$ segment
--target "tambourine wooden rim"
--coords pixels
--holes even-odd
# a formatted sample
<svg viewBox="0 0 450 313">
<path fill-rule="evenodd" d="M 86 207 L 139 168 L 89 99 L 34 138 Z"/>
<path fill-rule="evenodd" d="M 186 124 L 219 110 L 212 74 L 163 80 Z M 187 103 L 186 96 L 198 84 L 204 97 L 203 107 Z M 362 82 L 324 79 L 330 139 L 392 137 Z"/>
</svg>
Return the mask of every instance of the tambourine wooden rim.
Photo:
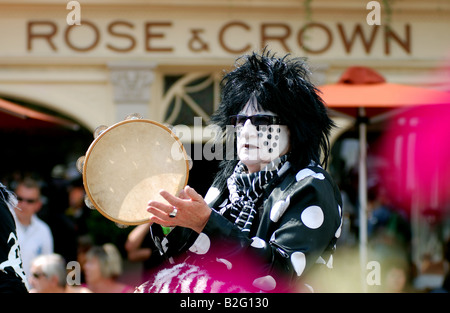
<svg viewBox="0 0 450 313">
<path fill-rule="evenodd" d="M 94 139 L 86 153 L 82 168 L 83 182 L 86 194 L 93 206 L 105 217 L 119 224 L 128 225 L 136 225 L 143 224 L 149 221 L 150 213 L 146 212 L 146 203 L 150 200 L 165 200 L 152 197 L 151 192 L 143 195 L 137 195 L 137 191 L 141 192 L 150 186 L 155 188 L 153 178 L 159 178 L 154 194 L 161 189 L 165 189 L 172 193 L 176 193 L 186 186 L 189 176 L 189 160 L 185 148 L 177 136 L 167 127 L 154 121 L 143 119 L 133 119 L 119 122 L 109 127 Z M 150 149 L 155 149 L 154 162 L 152 170 L 141 168 L 152 160 L 141 156 L 142 161 L 129 161 L 137 168 L 130 168 L 129 173 L 126 166 L 122 165 L 119 172 L 128 172 L 124 176 L 133 174 L 137 176 L 144 175 L 146 171 L 155 171 L 159 174 L 154 177 L 143 178 L 141 182 L 133 187 L 124 198 L 125 191 L 107 185 L 113 182 L 110 177 L 105 177 L 106 181 L 102 182 L 105 186 L 97 186 L 102 174 L 111 174 L 111 168 L 117 160 L 108 160 L 107 155 L 103 156 L 99 154 L 106 154 L 102 150 L 108 144 L 107 148 L 112 151 L 112 158 L 115 154 L 126 153 L 126 145 L 137 146 L 144 146 L 142 154 L 146 153 Z M 158 128 L 151 128 L 163 136 L 160 140 L 170 140 L 171 153 L 175 146 L 179 159 L 173 158 L 173 154 L 169 155 L 168 148 L 158 147 L 158 137 L 154 143 L 149 141 L 139 144 L 139 140 L 133 137 L 139 137 L 139 131 L 123 143 L 117 142 L 113 139 L 114 133 L 119 133 L 130 127 L 132 123 L 146 123 L 144 124 L 133 124 L 133 128 L 148 129 L 149 124 Z M 135 204 L 130 205 L 129 198 L 140 204 L 135 209 L 140 213 L 131 212 L 137 216 L 131 218 L 122 216 L 122 211 L 132 211 Z M 167 165 L 163 162 L 168 162 L 178 170 L 177 174 L 160 172 L 157 171 L 167 170 Z M 112 197 L 121 194 L 116 201 L 100 199 L 106 194 Z M 116 177 L 119 182 L 126 186 L 128 178 Z M 102 158 L 105 158 L 104 162 L 98 161 Z M 98 174 L 94 171 L 106 172 Z M 170 143 L 164 143 L 167 147 Z M 148 137 L 149 133 L 144 135 Z"/>
</svg>

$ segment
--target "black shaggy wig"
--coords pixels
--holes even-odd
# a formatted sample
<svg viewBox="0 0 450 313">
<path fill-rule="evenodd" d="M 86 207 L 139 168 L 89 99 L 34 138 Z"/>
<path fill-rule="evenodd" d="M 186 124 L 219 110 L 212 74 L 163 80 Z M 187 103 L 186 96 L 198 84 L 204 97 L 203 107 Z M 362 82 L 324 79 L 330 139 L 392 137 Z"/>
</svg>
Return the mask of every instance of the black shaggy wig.
<svg viewBox="0 0 450 313">
<path fill-rule="evenodd" d="M 257 99 L 256 108 L 273 112 L 281 118 L 290 130 L 290 144 L 289 161 L 298 169 L 303 168 L 313 161 L 326 167 L 330 149 L 329 135 L 331 130 L 335 125 L 329 117 L 325 106 L 317 88 L 309 81 L 309 71 L 304 58 L 290 58 L 289 55 L 279 58 L 269 51 L 264 51 L 260 54 L 254 53 L 237 58 L 236 68 L 225 75 L 222 81 L 221 102 L 219 107 L 210 120 L 221 127 L 225 134 L 230 116 L 238 114 L 245 106 L 249 99 L 253 97 Z M 221 165 L 221 172 L 216 179 L 216 183 L 222 185 L 226 179 L 232 172 L 237 162 L 236 151 L 232 161 L 227 157 Z M 321 152 L 323 153 L 322 161 L 320 160 Z"/>
</svg>

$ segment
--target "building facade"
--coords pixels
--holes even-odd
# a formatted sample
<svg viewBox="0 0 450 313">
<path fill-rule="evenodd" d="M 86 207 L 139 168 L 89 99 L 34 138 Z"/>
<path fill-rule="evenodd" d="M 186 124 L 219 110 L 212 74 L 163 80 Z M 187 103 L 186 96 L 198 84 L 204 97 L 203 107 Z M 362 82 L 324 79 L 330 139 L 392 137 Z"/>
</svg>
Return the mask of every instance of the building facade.
<svg viewBox="0 0 450 313">
<path fill-rule="evenodd" d="M 336 83 L 347 67 L 358 65 L 371 67 L 383 75 L 388 82 L 449 90 L 450 26 L 450 1 L 444 0 L 382 0 L 378 1 L 352 0 L 337 1 L 327 0 L 85 0 L 76 1 L 56 0 L 0 0 L 0 98 L 42 110 L 75 121 L 83 130 L 92 133 L 98 125 L 111 125 L 124 119 L 129 113 L 139 113 L 145 118 L 172 125 L 186 125 L 192 129 L 191 135 L 180 139 L 187 145 L 202 145 L 210 138 L 205 127 L 219 103 L 220 81 L 225 71 L 231 70 L 238 56 L 266 48 L 280 55 L 290 53 L 293 57 L 307 57 L 316 85 Z M 340 126 L 333 138 L 353 126 L 354 120 L 333 116 Z M 421 256 L 416 252 L 416 261 Z"/>
<path fill-rule="evenodd" d="M 0 94 L 4 97 L 19 99 L 52 109 L 75 120 L 90 130 L 101 124 L 109 125 L 120 120 L 128 113 L 138 112 L 151 119 L 162 122 L 193 124 L 191 116 L 201 116 L 205 122 L 218 103 L 218 85 L 224 70 L 231 69 L 237 56 L 266 47 L 280 54 L 288 53 L 309 58 L 317 85 L 335 82 L 346 67 L 357 64 L 375 68 L 391 82 L 442 88 L 432 74 L 448 55 L 450 43 L 448 34 L 450 7 L 448 1 L 371 1 L 350 0 L 337 2 L 324 0 L 304 1 L 295 0 L 273 1 L 262 0 L 250 1 L 217 0 L 211 1 L 184 1 L 180 0 L 148 1 L 141 0 L 117 1 L 9 1 L 1 0 L 0 5 L 1 24 L 0 73 Z M 206 99 L 198 100 L 199 93 Z"/>
</svg>

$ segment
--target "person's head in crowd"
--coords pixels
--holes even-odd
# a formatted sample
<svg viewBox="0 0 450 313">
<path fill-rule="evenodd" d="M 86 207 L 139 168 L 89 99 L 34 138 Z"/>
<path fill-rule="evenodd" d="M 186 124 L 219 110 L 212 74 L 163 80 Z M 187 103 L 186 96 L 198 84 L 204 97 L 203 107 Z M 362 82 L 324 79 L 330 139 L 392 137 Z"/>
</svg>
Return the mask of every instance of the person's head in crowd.
<svg viewBox="0 0 450 313">
<path fill-rule="evenodd" d="M 68 273 L 65 260 L 61 255 L 55 253 L 53 254 L 47 254 L 38 256 L 33 260 L 31 268 L 31 275 L 29 278 L 32 288 L 29 292 L 36 293 L 90 293 L 91 291 L 87 288 L 77 284 L 68 283 Z M 75 275 L 81 275 L 81 273 L 75 273 Z"/>
<path fill-rule="evenodd" d="M 85 267 L 86 275 L 86 279 L 88 282 L 96 279 L 100 276 L 104 278 L 110 278 L 117 279 L 122 273 L 122 261 L 120 253 L 116 247 L 112 244 L 105 244 L 102 246 L 95 246 L 91 248 L 88 252 L 86 256 L 86 262 Z"/>
<path fill-rule="evenodd" d="M 133 291 L 131 287 L 118 281 L 118 278 L 122 275 L 123 267 L 122 258 L 120 252 L 114 244 L 108 243 L 101 246 L 94 246 L 86 253 L 86 261 L 84 265 L 84 272 L 86 281 L 88 288 L 94 292 L 111 293 L 116 293 L 131 292 Z"/>
<path fill-rule="evenodd" d="M 40 293 L 61 293 L 65 292 L 67 272 L 66 270 L 65 261 L 61 255 L 57 254 L 51 254 L 49 255 L 41 255 L 34 259 L 31 266 L 31 275 L 29 278 L 30 284 L 32 287 L 31 292 Z"/>
<path fill-rule="evenodd" d="M 15 192 L 18 202 L 17 206 L 15 208 L 15 212 L 17 217 L 21 224 L 26 225 L 30 225 L 32 216 L 37 213 L 41 209 L 43 204 L 41 200 L 41 190 L 40 186 L 38 182 L 30 178 L 25 178 L 24 180 L 20 181 L 15 189 Z"/>
</svg>

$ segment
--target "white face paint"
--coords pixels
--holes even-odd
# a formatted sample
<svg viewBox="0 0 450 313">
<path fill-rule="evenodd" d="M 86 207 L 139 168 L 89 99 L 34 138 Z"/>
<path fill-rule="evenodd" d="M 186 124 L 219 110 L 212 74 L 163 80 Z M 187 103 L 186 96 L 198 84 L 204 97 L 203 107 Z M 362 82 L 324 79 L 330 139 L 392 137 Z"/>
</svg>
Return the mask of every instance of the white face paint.
<svg viewBox="0 0 450 313">
<path fill-rule="evenodd" d="M 250 173 L 259 171 L 271 161 L 285 154 L 289 151 L 289 141 L 290 135 L 289 130 L 286 125 L 277 125 L 259 126 L 259 131 L 248 118 L 243 126 L 236 127 L 237 135 L 237 153 L 240 160 L 247 166 Z M 273 112 L 254 109 L 254 105 L 247 103 L 243 110 L 238 114 L 250 116 L 258 114 L 275 115 Z"/>
</svg>

